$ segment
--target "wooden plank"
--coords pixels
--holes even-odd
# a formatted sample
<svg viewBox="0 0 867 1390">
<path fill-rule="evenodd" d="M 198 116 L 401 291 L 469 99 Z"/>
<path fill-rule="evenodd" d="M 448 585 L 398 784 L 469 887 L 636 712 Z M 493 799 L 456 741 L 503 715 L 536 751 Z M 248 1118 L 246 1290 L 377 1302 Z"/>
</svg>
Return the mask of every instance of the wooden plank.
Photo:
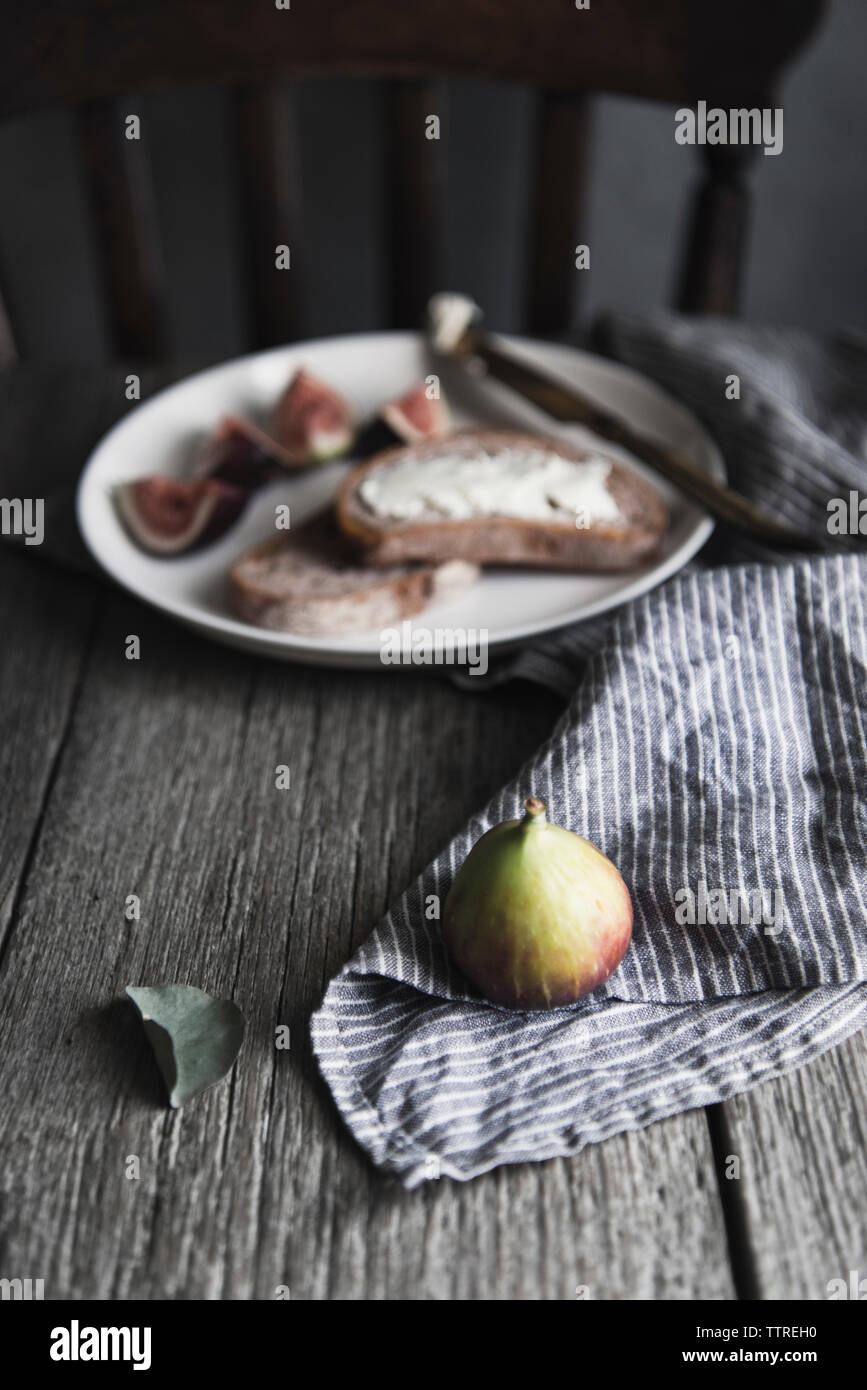
<svg viewBox="0 0 867 1390">
<path fill-rule="evenodd" d="M 465 1185 L 441 1181 L 409 1195 L 372 1177 L 366 1166 L 337 1149 L 321 1186 L 318 1206 L 305 1206 L 305 1239 L 296 1243 L 299 1296 L 346 1299 L 531 1300 L 730 1299 L 734 1294 L 703 1115 L 698 1111 L 592 1147 L 575 1159 L 503 1168 Z M 317 1268 L 306 1269 L 303 1261 L 312 1241 L 321 1253 Z"/>
<path fill-rule="evenodd" d="M 860 1270 L 859 1278 L 867 1278 L 867 1032 L 862 1032 L 800 1070 L 728 1101 L 723 1107 L 725 1152 L 740 1159 L 740 1177 L 728 1181 L 743 1209 L 744 1257 L 752 1273 L 753 1296 L 764 1299 L 826 1300 L 829 1280 L 842 1277 L 848 1284 L 850 1270 Z"/>
<path fill-rule="evenodd" d="M 0 985 L 0 1089 L 15 1120 L 15 1141 L 3 1155 L 0 1189 L 15 1194 L 0 1223 L 2 1265 L 46 1280 L 46 1297 L 269 1298 L 284 1283 L 300 1298 L 574 1298 L 577 1284 L 589 1284 L 594 1297 L 728 1297 L 732 1293 L 705 1123 L 699 1112 L 617 1139 L 570 1162 L 501 1170 L 471 1184 L 440 1183 L 410 1195 L 374 1171 L 341 1124 L 310 1053 L 306 1023 L 327 981 L 406 882 L 539 743 L 559 709 L 552 697 L 522 684 L 479 696 L 460 692 L 430 675 L 332 674 L 261 663 L 201 641 L 121 596 L 113 596 L 101 622 L 24 884 Z M 249 1019 L 249 1034 L 235 1075 L 179 1113 L 169 1113 L 139 1023 L 121 993 L 127 982 L 184 981 L 236 998 Z M 142 920 L 130 926 L 122 914 L 127 893 L 141 896 Z M 292 1051 L 276 1052 L 273 1031 L 282 1023 L 292 1028 Z M 141 637 L 141 661 L 124 660 L 124 639 L 132 631 Z M 277 792 L 273 769 L 284 761 L 291 767 L 291 791 Z M 141 1158 L 140 1179 L 123 1176 L 128 1155 Z"/>
<path fill-rule="evenodd" d="M 149 174 L 144 158 L 141 139 L 126 139 L 124 114 L 113 102 L 85 102 L 78 111 L 88 194 L 106 291 L 106 310 L 113 349 L 118 354 L 134 358 L 156 357 L 165 350 L 167 338 L 164 273 L 159 249 Z"/>
<path fill-rule="evenodd" d="M 71 579 L 58 586 L 56 574 L 32 557 L 15 555 L 9 546 L 0 549 L 0 631 L 3 635 L 0 665 L 0 707 L 3 735 L 0 745 L 0 785 L 5 789 L 0 804 L 0 962 L 4 956 L 29 860 L 35 850 L 44 811 L 51 792 L 59 758 L 77 700 L 95 612 L 102 593 L 84 579 Z"/>
<path fill-rule="evenodd" d="M 545 91 L 537 121 L 534 189 L 529 196 L 530 224 L 528 242 L 526 316 L 529 331 L 538 336 L 563 333 L 572 325 L 582 274 L 576 267 L 576 245 L 586 238 L 584 191 L 586 182 L 590 125 L 590 106 L 586 96 Z"/>
<path fill-rule="evenodd" d="M 267 86 L 243 86 L 237 90 L 235 100 L 240 205 L 248 283 L 250 291 L 253 343 L 257 348 L 282 343 L 300 335 L 303 323 L 302 287 L 304 283 L 303 257 L 299 267 L 303 221 L 300 166 L 294 113 L 286 88 L 274 84 Z M 289 247 L 290 269 L 277 269 L 277 246 Z"/>
<path fill-rule="evenodd" d="M 443 209 L 445 190 L 441 140 L 426 138 L 428 116 L 444 119 L 445 92 L 425 83 L 388 84 L 384 109 L 384 132 L 387 235 L 384 244 L 384 276 L 390 307 L 388 317 L 389 326 L 399 328 L 418 327 L 423 321 L 426 304 L 431 295 L 442 287 Z"/>
</svg>

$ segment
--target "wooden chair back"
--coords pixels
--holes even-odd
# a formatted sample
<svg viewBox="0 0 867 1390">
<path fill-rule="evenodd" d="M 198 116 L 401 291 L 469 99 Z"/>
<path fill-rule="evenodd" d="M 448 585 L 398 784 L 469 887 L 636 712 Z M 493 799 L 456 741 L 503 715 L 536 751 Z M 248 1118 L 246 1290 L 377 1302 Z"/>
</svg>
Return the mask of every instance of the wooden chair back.
<svg viewBox="0 0 867 1390">
<path fill-rule="evenodd" d="M 300 219 L 300 184 L 287 77 L 370 75 L 387 83 L 383 133 L 390 173 L 384 255 L 390 298 L 387 317 L 395 327 L 415 324 L 431 290 L 441 287 L 438 203 L 443 182 L 438 142 L 426 138 L 426 117 L 436 110 L 429 84 L 448 75 L 529 83 L 539 89 L 533 144 L 533 184 L 524 200 L 529 216 L 524 294 L 526 329 L 535 334 L 555 334 L 567 326 L 582 215 L 590 100 L 595 92 L 620 93 L 683 106 L 702 101 L 728 109 L 777 105 L 781 73 L 823 15 L 826 0 L 727 0 L 723 6 L 680 0 L 591 0 L 586 10 L 573 0 L 391 0 L 135 0 L 48 0 L 7 8 L 0 20 L 0 117 L 71 102 L 78 110 L 85 174 L 107 292 L 114 350 L 125 356 L 155 357 L 165 350 L 165 287 L 148 173 L 139 142 L 127 138 L 119 95 L 188 83 L 232 84 L 253 341 L 263 346 L 295 337 L 298 323 L 297 276 L 275 274 L 275 246 L 292 244 Z M 675 303 L 686 312 L 736 312 L 747 224 L 749 146 L 703 146 L 704 166 L 688 220 Z"/>
</svg>

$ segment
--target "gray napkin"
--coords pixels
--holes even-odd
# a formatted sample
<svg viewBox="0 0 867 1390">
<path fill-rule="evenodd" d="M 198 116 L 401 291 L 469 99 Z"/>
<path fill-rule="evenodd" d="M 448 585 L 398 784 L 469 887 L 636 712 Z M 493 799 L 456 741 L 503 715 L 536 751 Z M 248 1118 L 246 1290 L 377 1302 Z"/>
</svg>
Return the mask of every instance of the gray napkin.
<svg viewBox="0 0 867 1390">
<path fill-rule="evenodd" d="M 713 1103 L 800 1065 L 867 1025 L 867 738 L 867 558 L 855 553 L 778 562 L 743 542 L 721 536 L 723 565 L 693 567 L 609 620 L 571 629 L 512 659 L 498 674 L 528 676 L 570 692 L 569 706 L 545 746 L 415 882 L 330 985 L 310 1027 L 319 1065 L 349 1128 L 371 1157 L 409 1186 L 443 1175 L 466 1180 L 497 1165 L 576 1153 L 587 1144 L 688 1108 Z M 828 500 L 867 486 L 867 350 L 857 339 L 823 345 L 806 335 L 660 316 L 608 319 L 604 329 L 608 349 L 681 395 L 704 419 L 722 446 L 734 484 L 796 525 L 824 527 Z M 490 825 L 515 816 L 530 793 L 547 801 L 550 819 L 586 835 L 617 863 L 633 895 L 634 945 L 606 986 L 578 1004 L 542 1015 L 489 1006 L 449 965 L 434 912 L 471 845 Z M 741 376 L 741 401 L 726 401 L 722 385 L 731 372 Z"/>
</svg>

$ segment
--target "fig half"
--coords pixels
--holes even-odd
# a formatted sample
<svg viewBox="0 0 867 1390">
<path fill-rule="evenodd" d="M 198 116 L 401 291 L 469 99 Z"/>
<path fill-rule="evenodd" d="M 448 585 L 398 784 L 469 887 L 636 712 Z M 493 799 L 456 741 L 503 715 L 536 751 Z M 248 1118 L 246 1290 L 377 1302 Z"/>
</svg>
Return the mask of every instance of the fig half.
<svg viewBox="0 0 867 1390">
<path fill-rule="evenodd" d="M 271 424 L 271 432 L 291 464 L 300 466 L 326 462 L 344 455 L 351 448 L 355 435 L 352 412 L 348 404 L 340 394 L 305 369 L 296 372 L 275 408 Z"/>
<path fill-rule="evenodd" d="M 230 414 L 223 417 L 204 443 L 195 471 L 197 478 L 211 478 L 228 482 L 251 493 L 279 474 L 282 468 L 292 467 L 291 462 L 283 449 L 268 434 L 241 416 Z"/>
<path fill-rule="evenodd" d="M 426 383 L 420 383 L 399 397 L 386 403 L 360 433 L 355 452 L 360 457 L 365 457 L 402 444 L 408 445 L 445 436 L 454 429 L 450 411 L 444 397 L 429 398 Z"/>
<path fill-rule="evenodd" d="M 180 480 L 162 475 L 150 475 L 120 486 L 114 494 L 118 510 L 130 533 L 140 546 L 151 553 L 164 556 L 184 553 L 223 534 L 239 517 L 248 499 L 248 491 L 218 479 Z"/>
<path fill-rule="evenodd" d="M 629 892 L 617 869 L 599 850 L 577 834 L 547 822 L 545 802 L 529 797 L 523 818 L 502 823 L 488 831 L 473 847 L 452 883 L 444 909 L 442 933 L 453 961 L 488 1000 L 514 1009 L 546 1009 L 570 1004 L 601 986 L 619 964 L 630 944 L 633 916 Z"/>
</svg>

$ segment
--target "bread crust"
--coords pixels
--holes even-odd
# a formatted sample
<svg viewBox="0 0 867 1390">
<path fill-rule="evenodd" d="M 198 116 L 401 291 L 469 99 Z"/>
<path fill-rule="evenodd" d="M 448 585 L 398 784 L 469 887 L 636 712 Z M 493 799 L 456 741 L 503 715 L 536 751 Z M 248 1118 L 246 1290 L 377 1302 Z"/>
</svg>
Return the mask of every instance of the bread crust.
<svg viewBox="0 0 867 1390">
<path fill-rule="evenodd" d="M 658 493 L 645 479 L 613 458 L 607 486 L 624 516 L 624 525 L 597 522 L 582 529 L 570 519 L 545 521 L 491 516 L 475 518 L 404 522 L 378 517 L 361 499 L 360 486 L 371 473 L 409 457 L 422 459 L 442 453 L 444 440 L 439 439 L 419 445 L 403 446 L 380 453 L 351 471 L 342 481 L 335 506 L 340 528 L 361 548 L 366 563 L 379 567 L 413 560 L 435 562 L 459 558 L 479 564 L 529 566 L 565 570 L 613 571 L 634 568 L 649 558 L 658 547 L 667 526 L 667 511 Z M 513 431 L 467 430 L 449 437 L 449 443 L 464 448 L 491 451 L 501 448 L 545 448 L 581 463 L 590 451 L 559 438 Z"/>
</svg>

